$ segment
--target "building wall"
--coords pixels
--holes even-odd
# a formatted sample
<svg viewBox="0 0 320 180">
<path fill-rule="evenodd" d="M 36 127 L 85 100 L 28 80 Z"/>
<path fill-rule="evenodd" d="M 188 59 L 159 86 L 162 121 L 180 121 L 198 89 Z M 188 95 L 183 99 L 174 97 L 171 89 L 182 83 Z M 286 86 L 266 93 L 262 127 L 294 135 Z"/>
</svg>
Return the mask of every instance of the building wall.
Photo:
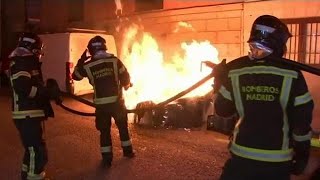
<svg viewBox="0 0 320 180">
<path fill-rule="evenodd" d="M 199 6 L 215 5 L 219 4 L 223 4 L 239 2 L 243 2 L 243 0 L 203 0 L 199 1 L 195 0 L 163 0 L 163 3 L 164 9 L 172 9 L 183 8 Z"/>
<path fill-rule="evenodd" d="M 166 53 L 170 53 L 170 50 L 177 48 L 176 46 L 185 41 L 190 42 L 193 40 L 203 41 L 208 39 L 219 51 L 219 58 L 225 58 L 228 60 L 238 57 L 243 54 L 242 49 L 242 20 L 243 8 L 242 4 L 232 4 L 230 5 L 224 5 L 200 7 L 182 9 L 157 11 L 146 13 L 135 14 L 134 16 L 129 16 L 129 19 L 133 20 L 140 19 L 140 23 L 144 26 L 145 30 L 152 33 L 166 48 Z M 194 32 L 189 30 L 181 28 L 181 30 L 177 33 L 174 32 L 179 22 L 184 22 L 190 24 L 194 28 Z"/>
<path fill-rule="evenodd" d="M 72 27 L 80 28 L 97 29 L 106 29 L 107 24 L 105 24 L 105 21 L 116 17 L 115 12 L 116 8 L 115 5 L 114 0 L 84 0 L 83 3 L 84 8 L 83 9 L 83 19 L 79 21 L 69 21 L 69 8 L 73 8 L 72 1 L 58 0 L 53 1 L 51 0 L 43 0 L 42 4 L 41 13 L 41 17 L 40 28 L 42 32 L 60 32 L 67 31 L 67 28 Z"/>
<path fill-rule="evenodd" d="M 64 30 L 67 26 L 67 21 L 68 17 L 67 8 L 68 6 L 67 1 L 63 0 L 54 0 L 56 1 L 48 0 L 43 0 L 42 2 L 41 15 L 40 24 L 40 28 L 42 32 L 59 32 Z"/>
<path fill-rule="evenodd" d="M 2 36 L 1 40 L 2 44 L 2 48 L 1 50 L 5 55 L 16 46 L 18 34 L 24 31 L 25 25 L 25 17 L 24 0 L 1 0 L 2 6 L 3 6 L 2 11 L 3 9 L 2 16 Z"/>
<path fill-rule="evenodd" d="M 84 20 L 86 23 L 93 24 L 97 24 L 97 25 L 101 22 L 105 21 L 106 19 L 115 18 L 116 16 L 116 6 L 114 0 L 85 0 L 84 5 L 85 6 L 84 11 Z"/>
</svg>

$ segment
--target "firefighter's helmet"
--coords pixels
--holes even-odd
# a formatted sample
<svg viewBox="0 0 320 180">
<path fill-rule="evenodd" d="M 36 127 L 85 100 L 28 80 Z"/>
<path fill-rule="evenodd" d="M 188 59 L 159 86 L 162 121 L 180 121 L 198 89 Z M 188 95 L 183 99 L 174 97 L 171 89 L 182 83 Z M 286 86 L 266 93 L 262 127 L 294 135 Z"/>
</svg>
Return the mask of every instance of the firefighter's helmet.
<svg viewBox="0 0 320 180">
<path fill-rule="evenodd" d="M 24 32 L 26 33 L 22 33 L 22 34 L 19 38 L 18 47 L 22 47 L 27 49 L 34 54 L 38 56 L 41 55 L 43 55 L 42 51 L 43 47 L 43 43 L 41 39 L 37 34 L 29 32 Z"/>
<path fill-rule="evenodd" d="M 288 39 L 292 36 L 288 29 L 288 28 L 281 20 L 276 17 L 269 15 L 262 15 L 255 20 L 253 24 L 248 42 L 249 44 L 252 43 L 256 43 L 260 45 L 271 49 L 273 54 L 276 56 L 282 57 L 286 51 L 286 44 Z"/>
<path fill-rule="evenodd" d="M 91 55 L 93 55 L 98 51 L 103 50 L 107 50 L 106 41 L 103 37 L 99 36 L 96 36 L 92 38 L 89 42 L 87 46 L 88 50 Z"/>
</svg>

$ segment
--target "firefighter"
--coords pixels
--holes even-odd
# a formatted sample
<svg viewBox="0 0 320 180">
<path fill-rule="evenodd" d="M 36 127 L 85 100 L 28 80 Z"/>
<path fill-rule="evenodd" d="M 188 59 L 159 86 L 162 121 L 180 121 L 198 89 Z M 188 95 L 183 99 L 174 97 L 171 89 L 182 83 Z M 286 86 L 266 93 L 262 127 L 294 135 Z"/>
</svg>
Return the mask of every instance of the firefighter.
<svg viewBox="0 0 320 180">
<path fill-rule="evenodd" d="M 288 67 L 288 65 L 272 61 L 276 58 L 282 58 L 286 51 L 286 42 L 291 36 L 287 26 L 276 17 L 268 15 L 264 15 L 257 18 L 253 24 L 248 42 L 250 48 L 250 52 L 248 56 L 238 58 L 226 64 L 220 64 L 214 69 L 217 80 L 220 87 L 215 104 L 215 110 L 218 115 L 225 118 L 230 117 L 236 114 L 239 118 L 234 128 L 233 133 L 229 145 L 231 156 L 225 163 L 220 179 L 223 180 L 252 180 L 273 179 L 290 180 L 290 174 L 300 175 L 303 172 L 308 162 L 310 146 L 312 113 L 313 112 L 314 104 L 303 75 L 299 70 Z"/>
<path fill-rule="evenodd" d="M 58 98 L 58 91 L 54 92 L 45 87 L 42 76 L 40 59 L 42 55 L 42 51 L 43 45 L 41 40 L 35 33 L 23 33 L 19 39 L 17 47 L 9 56 L 11 62 L 9 71 L 12 89 L 12 115 L 15 126 L 19 132 L 20 138 L 25 149 L 24 154 L 21 175 L 22 179 L 45 179 L 45 167 L 48 161 L 47 154 L 47 148 L 43 134 L 43 122 L 49 117 L 53 117 L 54 113 L 50 103 L 50 99 Z"/>
<path fill-rule="evenodd" d="M 128 130 L 128 119 L 122 91 L 123 87 L 126 90 L 132 86 L 129 73 L 123 63 L 115 56 L 107 52 L 106 40 L 100 36 L 94 36 L 88 43 L 87 48 L 83 53 L 76 66 L 72 75 L 73 80 L 80 80 L 87 77 L 94 90 L 94 99 L 93 99 L 96 109 L 96 121 L 95 119 L 96 128 L 100 133 L 100 148 L 102 156 L 102 165 L 105 167 L 110 167 L 113 159 L 111 132 L 111 118 L 113 118 L 119 130 L 121 144 L 123 152 L 123 156 L 131 158 L 134 154 Z M 87 49 L 91 56 L 87 56 Z"/>
</svg>

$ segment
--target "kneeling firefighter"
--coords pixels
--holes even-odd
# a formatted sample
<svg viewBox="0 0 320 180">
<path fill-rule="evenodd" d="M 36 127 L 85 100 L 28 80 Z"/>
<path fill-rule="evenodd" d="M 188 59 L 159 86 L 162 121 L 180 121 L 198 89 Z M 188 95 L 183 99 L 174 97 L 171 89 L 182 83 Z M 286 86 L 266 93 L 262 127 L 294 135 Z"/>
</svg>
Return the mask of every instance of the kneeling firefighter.
<svg viewBox="0 0 320 180">
<path fill-rule="evenodd" d="M 113 118 L 119 130 L 122 149 L 124 157 L 133 157 L 134 155 L 131 142 L 129 135 L 127 122 L 128 120 L 126 109 L 122 93 L 122 88 L 127 89 L 132 86 L 129 74 L 123 63 L 115 56 L 106 52 L 107 48 L 105 39 L 100 36 L 94 36 L 88 43 L 87 48 L 91 56 L 86 56 L 87 50 L 84 51 L 76 66 L 72 75 L 74 80 L 80 80 L 87 77 L 94 90 L 94 97 L 93 101 L 96 108 L 96 127 L 100 132 L 100 142 L 102 158 L 102 166 L 111 166 L 111 165 L 113 159 L 111 133 L 111 118 Z"/>
<path fill-rule="evenodd" d="M 22 179 L 45 179 L 45 166 L 48 160 L 47 155 L 47 147 L 42 135 L 43 135 L 43 130 L 42 123 L 49 117 L 54 117 L 54 113 L 49 100 L 56 100 L 57 103 L 60 103 L 59 90 L 55 81 L 50 83 L 50 88 L 45 86 L 42 76 L 41 65 L 40 59 L 42 55 L 42 51 L 43 45 L 41 40 L 35 33 L 23 33 L 19 40 L 17 47 L 9 56 L 11 63 L 9 71 L 12 89 L 12 117 L 16 127 L 19 132 L 20 138 L 25 149 L 24 153 L 21 176 Z"/>
<path fill-rule="evenodd" d="M 275 62 L 274 59 L 282 58 L 286 50 L 286 42 L 291 36 L 286 25 L 277 18 L 269 15 L 264 15 L 259 17 L 254 21 L 248 42 L 251 50 L 249 56 L 241 57 L 217 68 L 216 77 L 221 86 L 218 93 L 214 106 L 217 114 L 222 117 L 229 117 L 235 114 L 239 117 L 234 129 L 232 138 L 230 141 L 229 149 L 231 153 L 230 159 L 226 161 L 220 180 L 238 180 L 273 179 L 290 180 L 290 174 L 299 174 L 303 173 L 308 161 L 310 150 L 311 128 L 312 115 L 314 104 L 303 75 L 301 71 L 288 65 Z"/>
</svg>

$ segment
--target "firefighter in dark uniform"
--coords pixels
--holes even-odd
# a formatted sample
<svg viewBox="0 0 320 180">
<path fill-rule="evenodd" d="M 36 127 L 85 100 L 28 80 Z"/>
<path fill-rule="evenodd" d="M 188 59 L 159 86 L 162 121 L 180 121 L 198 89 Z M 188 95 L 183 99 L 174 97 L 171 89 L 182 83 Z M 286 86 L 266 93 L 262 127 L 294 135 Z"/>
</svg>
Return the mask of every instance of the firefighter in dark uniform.
<svg viewBox="0 0 320 180">
<path fill-rule="evenodd" d="M 226 118 L 236 114 L 239 118 L 234 128 L 233 134 L 230 141 L 229 148 L 231 155 L 230 159 L 226 161 L 220 180 L 271 180 L 269 179 L 290 180 L 290 173 L 297 174 L 301 174 L 306 166 L 308 161 L 310 147 L 312 114 L 314 105 L 305 80 L 303 74 L 298 70 L 281 63 L 277 63 L 271 59 L 282 58 L 286 50 L 286 42 L 291 35 L 286 25 L 277 18 L 269 15 L 264 15 L 257 18 L 253 24 L 249 40 L 248 40 L 250 51 L 249 55 L 234 60 L 225 65 L 221 64 L 215 68 L 218 83 L 221 85 L 215 103 L 215 108 L 217 115 Z"/>
<path fill-rule="evenodd" d="M 124 157 L 133 157 L 134 155 L 128 129 L 128 119 L 125 105 L 122 93 L 122 87 L 126 90 L 132 85 L 130 79 L 129 73 L 123 63 L 115 56 L 106 52 L 107 48 L 105 39 L 100 36 L 94 36 L 89 42 L 87 48 L 91 56 L 89 58 L 86 54 L 87 50 L 83 53 L 76 66 L 72 75 L 74 80 L 80 80 L 87 76 L 90 83 L 93 87 L 94 91 L 94 103 L 96 107 L 96 127 L 100 132 L 100 142 L 102 158 L 102 166 L 111 166 L 111 164 L 113 159 L 111 133 L 111 118 L 113 118 L 119 130 L 120 138 Z"/>
<path fill-rule="evenodd" d="M 53 117 L 54 115 L 50 102 L 51 95 L 51 91 L 45 87 L 42 76 L 40 59 L 42 54 L 42 49 L 43 45 L 41 40 L 35 33 L 23 33 L 19 40 L 17 48 L 9 55 L 11 62 L 9 73 L 12 87 L 12 114 L 15 125 L 18 130 L 22 142 L 25 149 L 22 167 L 22 174 L 21 172 L 22 179 L 45 179 L 45 166 L 48 160 L 47 155 L 47 149 L 45 141 L 43 138 L 43 130 L 42 123 L 49 117 Z"/>
</svg>

